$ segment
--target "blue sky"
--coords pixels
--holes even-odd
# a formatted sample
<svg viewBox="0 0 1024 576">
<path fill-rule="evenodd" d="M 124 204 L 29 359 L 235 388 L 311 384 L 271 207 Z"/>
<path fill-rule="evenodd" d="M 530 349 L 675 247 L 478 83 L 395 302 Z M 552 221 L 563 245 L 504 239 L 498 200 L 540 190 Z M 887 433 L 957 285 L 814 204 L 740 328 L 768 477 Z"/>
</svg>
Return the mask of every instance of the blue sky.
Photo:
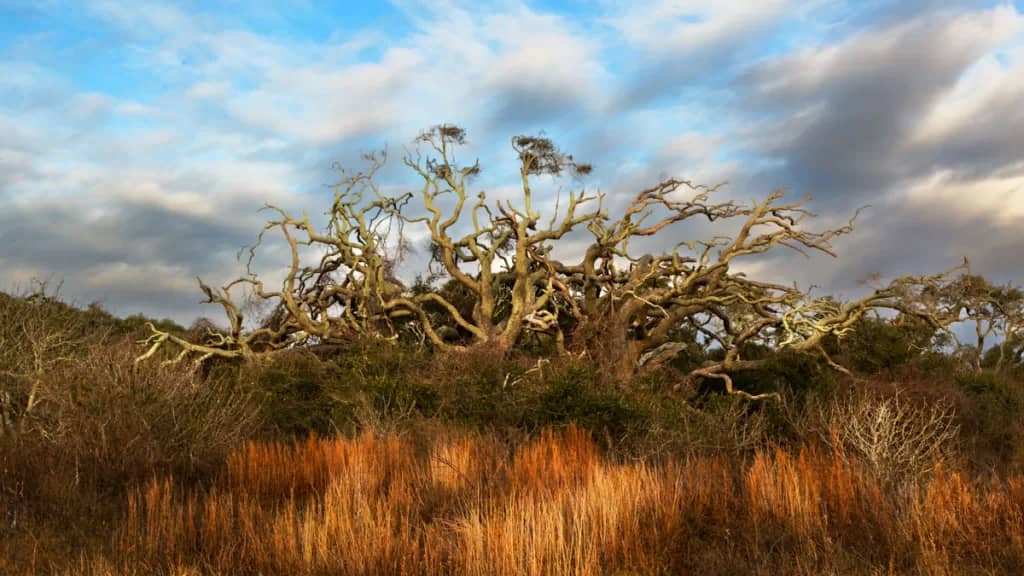
<svg viewBox="0 0 1024 576">
<path fill-rule="evenodd" d="M 34 1 L 0 0 L 0 289 L 15 289 L 38 277 L 64 281 L 64 295 L 81 302 L 100 301 L 119 314 L 140 311 L 188 320 L 200 313 L 195 275 L 220 283 L 238 272 L 235 251 L 253 239 L 261 224 L 260 206 L 269 201 L 295 211 L 321 212 L 334 161 L 352 165 L 361 152 L 387 145 L 395 160 L 421 129 L 447 121 L 469 129 L 469 150 L 486 167 L 481 186 L 501 196 L 515 183 L 509 137 L 541 130 L 597 169 L 585 184 L 621 199 L 669 174 L 709 183 L 728 181 L 727 195 L 746 200 L 785 186 L 797 197 L 812 193 L 822 226 L 842 222 L 856 206 L 871 204 L 854 235 L 839 244 L 839 260 L 781 257 L 746 264 L 751 272 L 781 276 L 836 292 L 855 292 L 866 275 L 938 271 L 969 255 L 977 271 L 1002 281 L 1024 282 L 1020 227 L 1024 220 L 1024 5 L 1020 2 L 773 0 L 734 2 L 696 0 L 485 2 L 399 0 L 391 3 Z M 396 165 L 383 176 L 394 186 L 404 182 Z"/>
</svg>

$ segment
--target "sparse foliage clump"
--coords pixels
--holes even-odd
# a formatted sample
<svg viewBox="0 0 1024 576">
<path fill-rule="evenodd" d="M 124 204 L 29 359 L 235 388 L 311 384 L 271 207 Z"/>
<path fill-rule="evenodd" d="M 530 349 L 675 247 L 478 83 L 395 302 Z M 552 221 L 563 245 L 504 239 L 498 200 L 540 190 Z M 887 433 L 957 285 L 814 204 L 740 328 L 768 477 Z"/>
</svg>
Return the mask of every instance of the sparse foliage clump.
<svg viewBox="0 0 1024 576">
<path fill-rule="evenodd" d="M 146 327 L 147 323 L 168 334 L 182 332 L 181 327 L 168 320 L 152 321 L 136 315 L 120 320 L 95 303 L 81 310 L 61 300 L 58 289 L 53 289 L 41 281 L 36 287 L 21 294 L 11 295 L 0 292 L 0 436 L 24 430 L 31 425 L 40 406 L 52 401 L 60 386 L 54 386 L 53 375 L 73 363 L 92 348 L 134 335 L 138 336 Z"/>
<path fill-rule="evenodd" d="M 948 402 L 940 401 L 925 405 L 915 402 L 898 392 L 889 396 L 881 397 L 860 393 L 833 403 L 828 409 L 826 420 L 829 427 L 826 440 L 838 454 L 851 455 L 860 459 L 882 480 L 892 482 L 915 480 L 933 470 L 936 460 L 951 453 L 959 433 L 953 408 Z"/>
</svg>

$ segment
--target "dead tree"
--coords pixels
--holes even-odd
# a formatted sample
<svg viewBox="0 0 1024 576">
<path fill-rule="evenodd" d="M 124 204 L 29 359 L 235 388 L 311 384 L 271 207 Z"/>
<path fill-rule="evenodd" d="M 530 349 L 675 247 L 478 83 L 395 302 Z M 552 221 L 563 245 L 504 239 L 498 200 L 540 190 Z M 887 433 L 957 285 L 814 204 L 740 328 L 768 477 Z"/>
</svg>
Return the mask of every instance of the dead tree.
<svg viewBox="0 0 1024 576">
<path fill-rule="evenodd" d="M 539 175 L 583 174 L 590 170 L 543 138 L 516 137 L 512 144 L 520 159 L 521 202 L 504 201 L 490 205 L 484 192 L 471 195 L 468 182 L 480 171 L 479 164 L 459 167 L 453 157 L 454 148 L 465 140 L 463 129 L 440 125 L 424 133 L 416 140 L 429 151 L 409 154 L 403 161 L 422 181 L 418 191 L 389 196 L 383 193 L 373 178 L 386 157 L 369 155 L 370 169 L 351 175 L 342 169 L 326 231 L 316 231 L 305 213 L 300 219 L 273 205 L 267 207 L 279 216 L 267 223 L 249 254 L 249 274 L 217 290 L 199 281 L 207 303 L 219 304 L 226 313 L 230 329 L 223 333 L 211 332 L 206 342 L 192 342 L 154 328 L 144 360 L 168 343 L 180 348 L 176 361 L 189 356 L 255 358 L 310 341 L 325 342 L 352 336 L 395 337 L 395 323 L 411 320 L 431 343 L 442 350 L 484 345 L 508 351 L 526 330 L 557 330 L 558 309 L 554 300 L 569 301 L 567 287 L 545 258 L 549 246 L 579 225 L 601 218 L 601 196 L 587 194 L 585 190 L 569 192 L 565 214 L 542 227 L 540 214 L 534 206 L 531 179 Z M 445 272 L 473 295 L 475 303 L 469 316 L 435 290 L 410 292 L 391 275 L 397 258 L 388 255 L 388 248 L 403 244 L 402 227 L 416 224 L 427 229 Z M 278 231 L 291 251 L 290 263 L 280 289 L 270 290 L 250 268 L 257 249 L 270 231 Z M 279 322 L 246 331 L 244 316 L 231 291 L 246 286 L 258 300 L 269 301 L 280 313 Z M 449 322 L 472 335 L 468 344 L 450 344 L 439 332 L 427 308 L 443 309 Z M 303 265 L 301 251 L 314 247 L 325 252 L 315 265 Z M 422 202 L 422 209 L 414 214 L 407 206 L 414 198 Z"/>
<path fill-rule="evenodd" d="M 745 344 L 759 342 L 782 348 L 822 355 L 831 366 L 838 368 L 821 345 L 826 336 L 843 336 L 867 311 L 886 308 L 918 316 L 939 327 L 949 326 L 949 315 L 919 296 L 941 284 L 961 267 L 933 277 L 900 277 L 861 300 L 844 303 L 825 297 L 814 298 L 800 288 L 755 280 L 730 268 L 737 259 L 762 255 L 778 248 L 789 249 L 805 254 L 814 251 L 834 256 L 831 240 L 852 231 L 853 219 L 840 228 L 816 232 L 803 229 L 801 223 L 812 214 L 804 208 L 805 200 L 780 204 L 783 194 L 778 190 L 760 202 L 744 206 L 731 201 L 716 203 L 709 201 L 717 187 L 698 186 L 688 181 L 671 179 L 638 194 L 617 221 L 601 219 L 588 223 L 594 239 L 579 263 L 572 265 L 557 263 L 556 267 L 582 295 L 584 318 L 605 327 L 592 336 L 602 341 L 619 343 L 603 356 L 624 379 L 641 367 L 671 358 L 681 345 L 675 337 L 681 330 L 700 333 L 708 344 L 722 348 L 724 359 L 695 369 L 687 376 L 722 379 L 728 392 L 735 393 L 729 373 L 763 367 L 764 360 L 747 360 L 740 356 Z M 672 249 L 659 254 L 631 255 L 628 244 L 637 238 L 651 236 L 696 217 L 710 221 L 740 221 L 736 235 L 677 243 Z M 680 200 L 680 192 L 691 196 Z"/>
<path fill-rule="evenodd" d="M 170 343 L 180 350 L 174 359 L 219 357 L 259 359 L 287 348 L 360 337 L 397 339 L 402 329 L 411 329 L 436 348 L 449 351 L 481 346 L 510 351 L 530 332 L 551 335 L 560 351 L 569 345 L 587 348 L 601 341 L 611 352 L 602 356 L 622 379 L 671 357 L 681 333 L 698 334 L 707 345 L 723 349 L 723 359 L 694 369 L 688 377 L 721 379 L 730 393 L 735 393 L 730 374 L 759 367 L 762 362 L 744 358 L 740 351 L 751 342 L 821 355 L 834 366 L 821 344 L 826 337 L 844 335 L 866 312 L 886 308 L 917 316 L 940 328 L 954 321 L 938 294 L 957 269 L 932 277 L 902 277 L 855 302 L 839 302 L 790 286 L 750 278 L 733 268 L 738 259 L 761 257 L 778 249 L 834 255 L 831 241 L 852 231 L 853 220 L 836 229 L 813 231 L 803 227 L 810 214 L 804 200 L 786 203 L 780 190 L 753 204 L 712 200 L 718 189 L 672 178 L 642 191 L 611 218 L 603 194 L 572 188 L 547 218 L 540 212 L 534 190 L 536 178 L 588 174 L 590 169 L 542 137 L 518 136 L 511 141 L 519 162 L 519 199 L 490 201 L 485 191 L 471 191 L 480 163 L 458 164 L 454 151 L 466 141 L 463 129 L 445 124 L 422 133 L 403 163 L 417 178 L 410 191 L 388 194 L 374 180 L 387 155 L 367 155 L 368 170 L 352 173 L 341 170 L 325 229 L 316 230 L 307 215 L 293 216 L 278 207 L 268 207 L 274 214 L 248 252 L 248 274 L 217 290 L 199 281 L 208 302 L 221 305 L 230 324 L 227 331 L 210 331 L 205 340 L 191 341 L 154 328 L 142 361 Z M 448 279 L 447 290 L 434 289 L 428 281 L 409 289 L 394 277 L 409 227 L 418 227 L 430 237 L 432 256 Z M 269 232 L 280 234 L 291 254 L 281 286 L 272 290 L 251 270 L 255 253 Z M 250 329 L 232 291 L 246 288 L 257 301 L 271 303 L 274 318 Z M 568 263 L 553 257 L 558 242 L 574 231 L 587 231 L 592 239 L 577 261 Z M 734 232 L 681 242 L 667 238 L 698 219 Z M 668 251 L 634 254 L 629 245 L 648 238 Z M 443 333 L 455 329 L 465 337 L 452 340 Z"/>
<path fill-rule="evenodd" d="M 49 292 L 46 283 L 42 281 L 33 291 L 20 297 L 9 296 L 0 292 L 0 435 L 24 431 L 40 405 L 45 404 L 48 396 L 52 399 L 51 370 L 68 362 L 88 345 L 90 340 L 101 341 L 107 337 L 109 330 L 101 329 L 90 334 L 90 328 L 79 311 L 57 299 L 57 291 Z"/>
</svg>

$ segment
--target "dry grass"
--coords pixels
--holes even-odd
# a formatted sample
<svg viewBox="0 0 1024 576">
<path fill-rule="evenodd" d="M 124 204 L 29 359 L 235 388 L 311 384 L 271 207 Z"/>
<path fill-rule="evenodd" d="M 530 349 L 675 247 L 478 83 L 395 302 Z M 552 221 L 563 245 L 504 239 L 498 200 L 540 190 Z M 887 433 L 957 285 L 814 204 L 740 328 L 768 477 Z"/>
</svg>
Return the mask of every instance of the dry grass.
<svg viewBox="0 0 1024 576">
<path fill-rule="evenodd" d="M 568 574 L 912 574 L 1019 573 L 1024 566 L 1024 478 L 973 480 L 944 464 L 928 479 L 893 490 L 854 460 L 814 450 L 765 450 L 746 462 L 717 457 L 658 462 L 614 462 L 602 457 L 584 431 L 570 427 L 559 433 L 549 432 L 513 450 L 485 437 L 450 434 L 424 448 L 395 435 L 249 444 L 229 455 L 226 477 L 205 491 L 180 485 L 171 478 L 156 478 L 130 494 L 125 517 L 106 551 L 85 552 L 64 574 L 491 574 L 495 575 Z"/>
</svg>

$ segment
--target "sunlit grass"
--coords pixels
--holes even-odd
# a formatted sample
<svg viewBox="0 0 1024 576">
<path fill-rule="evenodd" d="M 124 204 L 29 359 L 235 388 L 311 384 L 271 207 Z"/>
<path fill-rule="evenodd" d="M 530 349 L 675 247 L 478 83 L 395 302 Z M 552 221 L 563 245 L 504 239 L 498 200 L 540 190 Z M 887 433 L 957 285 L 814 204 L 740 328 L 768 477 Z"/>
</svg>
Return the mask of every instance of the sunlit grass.
<svg viewBox="0 0 1024 576">
<path fill-rule="evenodd" d="M 654 462 L 617 462 L 602 456 L 584 431 L 571 427 L 559 433 L 548 432 L 512 450 L 489 438 L 454 434 L 435 439 L 427 448 L 393 435 L 249 444 L 229 455 L 224 479 L 206 490 L 179 485 L 173 478 L 156 478 L 132 492 L 110 559 L 85 555 L 78 573 L 264 574 L 682 574 L 703 566 L 706 573 L 728 573 L 732 569 L 769 573 L 962 573 L 963 566 L 984 566 L 999 573 L 1024 563 L 1024 478 L 972 480 L 948 465 L 940 465 L 930 479 L 897 487 L 883 484 L 856 462 L 814 449 L 762 451 L 747 461 L 710 457 Z"/>
</svg>

